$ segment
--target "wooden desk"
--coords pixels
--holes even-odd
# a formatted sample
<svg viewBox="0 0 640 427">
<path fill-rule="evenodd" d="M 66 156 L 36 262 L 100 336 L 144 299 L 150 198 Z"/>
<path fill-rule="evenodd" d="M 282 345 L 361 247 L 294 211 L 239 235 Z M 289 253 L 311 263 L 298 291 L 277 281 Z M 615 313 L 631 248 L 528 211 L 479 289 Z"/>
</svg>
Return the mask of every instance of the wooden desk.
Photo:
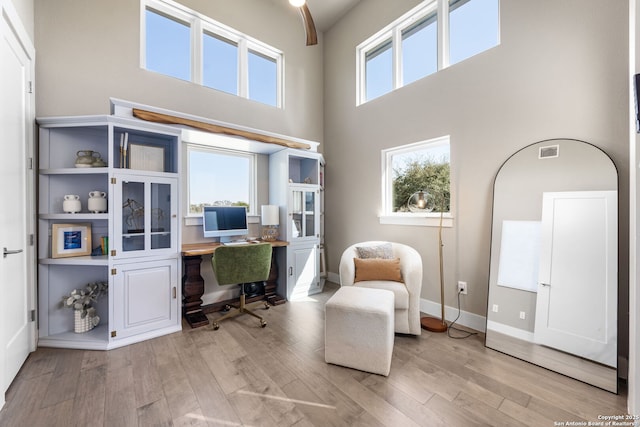
<svg viewBox="0 0 640 427">
<path fill-rule="evenodd" d="M 182 307 L 182 314 L 192 328 L 208 325 L 209 321 L 202 309 L 202 296 L 204 293 L 204 279 L 202 278 L 200 268 L 203 255 L 213 254 L 218 247 L 223 245 L 219 243 L 194 243 L 194 244 L 182 244 L 182 254 L 184 267 L 182 281 L 182 292 L 183 296 Z M 274 255 L 272 259 L 271 271 L 265 287 L 265 299 L 275 295 L 275 290 L 277 286 L 278 270 Z M 285 241 L 275 241 L 271 242 L 272 247 L 283 247 L 288 245 L 289 243 Z"/>
</svg>

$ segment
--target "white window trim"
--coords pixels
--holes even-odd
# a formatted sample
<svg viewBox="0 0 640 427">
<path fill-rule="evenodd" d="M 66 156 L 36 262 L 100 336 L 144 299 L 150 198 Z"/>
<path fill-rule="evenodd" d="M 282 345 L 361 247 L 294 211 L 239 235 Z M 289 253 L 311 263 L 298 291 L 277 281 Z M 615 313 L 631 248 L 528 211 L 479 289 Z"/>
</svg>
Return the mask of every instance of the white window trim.
<svg viewBox="0 0 640 427">
<path fill-rule="evenodd" d="M 248 50 L 253 50 L 276 61 L 276 107 L 284 109 L 284 56 L 283 52 L 260 41 L 238 31 L 194 10 L 188 8 L 172 0 L 140 0 L 140 67 L 148 71 L 146 67 L 146 8 L 160 12 L 189 25 L 191 32 L 190 54 L 191 58 L 191 81 L 203 86 L 203 46 L 202 39 L 205 31 L 212 33 L 237 43 L 238 47 L 238 96 L 249 100 L 248 75 Z"/>
<path fill-rule="evenodd" d="M 187 172 L 187 177 L 184 181 L 184 209 L 183 216 L 185 220 L 185 226 L 191 226 L 202 225 L 202 215 L 198 214 L 190 213 L 190 188 L 189 169 L 190 155 L 191 151 L 206 152 L 242 157 L 250 159 L 250 175 L 249 180 L 250 184 L 249 195 L 249 199 L 250 209 L 247 213 L 249 223 L 255 223 L 259 222 L 259 214 L 257 208 L 258 199 L 257 196 L 257 154 L 221 148 L 211 145 L 185 142 L 184 168 Z"/>
<path fill-rule="evenodd" d="M 379 222 L 383 225 L 403 225 L 439 227 L 441 216 L 440 212 L 424 213 L 391 212 L 390 208 L 393 195 L 392 181 L 388 176 L 392 169 L 392 156 L 415 151 L 420 148 L 427 147 L 435 147 L 439 145 L 450 145 L 450 135 L 440 137 L 388 149 L 381 150 L 381 178 L 382 210 L 379 216 Z M 453 210 L 453 200 L 450 200 L 450 212 L 442 213 L 442 227 L 452 227 L 454 218 L 452 214 Z"/>
</svg>

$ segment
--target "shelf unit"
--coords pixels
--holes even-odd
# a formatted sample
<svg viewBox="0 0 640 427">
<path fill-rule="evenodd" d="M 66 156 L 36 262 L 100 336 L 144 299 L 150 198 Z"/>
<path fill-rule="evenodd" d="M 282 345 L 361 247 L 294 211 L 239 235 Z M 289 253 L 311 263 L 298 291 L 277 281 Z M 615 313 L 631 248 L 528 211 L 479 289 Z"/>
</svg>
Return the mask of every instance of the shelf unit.
<svg viewBox="0 0 640 427">
<path fill-rule="evenodd" d="M 180 151 L 180 131 L 168 126 L 148 123 L 133 119 L 110 116 L 38 117 L 39 132 L 38 169 L 39 174 L 38 217 L 39 297 L 39 346 L 104 350 L 121 346 L 180 330 L 181 324 L 179 309 L 181 299 L 179 250 L 178 202 Z M 89 332 L 74 334 L 73 313 L 61 306 L 62 297 L 71 291 L 96 281 L 109 282 L 109 293 L 93 305 L 101 319 L 99 325 Z M 110 247 L 106 254 L 57 258 L 52 257 L 52 224 L 80 224 L 90 224 L 92 248 L 100 248 L 101 237 L 107 237 Z M 121 204 L 128 182 L 146 182 L 138 207 L 140 231 L 137 237 L 123 231 L 122 225 L 131 215 Z M 87 211 L 87 200 L 91 191 L 107 192 L 107 213 L 91 213 Z M 75 167 L 78 151 L 99 152 L 107 166 L 93 167 Z M 79 213 L 66 213 L 62 210 L 64 195 L 80 195 L 82 209 Z M 131 169 L 131 158 L 120 151 L 126 135 L 128 149 L 137 143 L 134 165 L 139 169 Z M 139 237 L 144 242 L 136 251 L 123 251 L 124 242 Z M 162 233 L 151 230 L 160 220 L 152 217 L 151 212 L 162 210 Z M 161 250 L 155 251 L 157 240 L 162 240 Z"/>
<path fill-rule="evenodd" d="M 308 296 L 322 291 L 324 282 L 320 276 L 321 243 L 323 239 L 322 182 L 324 175 L 322 155 L 318 153 L 292 149 L 285 149 L 270 155 L 270 203 L 280 206 L 280 237 L 290 242 L 285 255 L 278 260 L 280 268 L 280 277 L 286 277 L 286 288 L 281 285 L 277 291 L 279 295 L 293 301 L 303 299 Z"/>
</svg>

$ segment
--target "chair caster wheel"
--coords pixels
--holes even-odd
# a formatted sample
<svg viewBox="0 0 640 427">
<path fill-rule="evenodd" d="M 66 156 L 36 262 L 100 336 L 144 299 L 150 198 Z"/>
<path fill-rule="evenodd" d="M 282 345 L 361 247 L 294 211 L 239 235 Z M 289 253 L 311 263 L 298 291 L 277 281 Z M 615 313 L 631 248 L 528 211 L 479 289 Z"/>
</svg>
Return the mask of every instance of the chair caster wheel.
<svg viewBox="0 0 640 427">
<path fill-rule="evenodd" d="M 227 304 L 226 306 L 225 304 L 224 310 L 227 311 L 231 310 L 232 308 L 231 306 Z"/>
<path fill-rule="evenodd" d="M 264 303 L 265 310 L 268 310 L 270 307 L 269 303 L 267 302 Z"/>
<path fill-rule="evenodd" d="M 219 324 L 214 322 L 212 325 L 213 329 L 214 330 L 218 330 L 220 326 L 219 325 Z"/>
<path fill-rule="evenodd" d="M 267 324 L 266 321 L 262 320 L 261 321 L 260 323 L 262 328 L 265 328 Z"/>
</svg>

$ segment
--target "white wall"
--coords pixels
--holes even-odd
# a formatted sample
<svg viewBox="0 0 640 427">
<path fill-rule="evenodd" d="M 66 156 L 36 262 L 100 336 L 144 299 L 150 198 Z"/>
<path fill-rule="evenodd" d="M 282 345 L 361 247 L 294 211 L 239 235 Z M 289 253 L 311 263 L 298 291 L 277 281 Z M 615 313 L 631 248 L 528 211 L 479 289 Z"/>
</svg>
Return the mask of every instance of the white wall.
<svg viewBox="0 0 640 427">
<path fill-rule="evenodd" d="M 437 246 L 437 228 L 380 225 L 377 216 L 380 210 L 380 149 L 451 134 L 453 228 L 444 230 L 446 305 L 455 307 L 456 280 L 463 280 L 469 283 L 468 295 L 462 298 L 462 309 L 480 315 L 486 314 L 493 178 L 504 160 L 517 150 L 536 141 L 553 138 L 571 138 L 587 141 L 601 148 L 611 156 L 620 172 L 620 247 L 621 341 L 627 336 L 628 206 L 628 84 L 627 80 L 628 6 L 625 2 L 604 2 L 597 0 L 579 0 L 501 1 L 501 44 L 490 50 L 361 106 L 355 106 L 355 46 L 415 5 L 418 1 L 363 0 L 325 34 L 325 92 L 326 228 L 328 271 L 337 272 L 340 256 L 345 247 L 358 241 L 384 239 L 399 241 L 416 247 L 423 256 L 425 273 L 422 298 L 439 302 Z M 620 351 L 626 355 L 626 342 Z"/>
<path fill-rule="evenodd" d="M 113 97 L 283 134 L 319 141 L 323 138 L 322 95 L 322 39 L 317 46 L 305 47 L 304 29 L 298 11 L 289 6 L 287 0 L 219 0 L 215 1 L 179 0 L 186 6 L 283 51 L 285 56 L 285 109 L 279 109 L 187 82 L 140 69 L 140 0 L 55 0 L 36 0 L 36 45 L 38 50 L 37 73 L 38 84 L 37 99 L 38 114 L 42 116 L 61 115 L 109 114 L 109 97 Z"/>
</svg>

